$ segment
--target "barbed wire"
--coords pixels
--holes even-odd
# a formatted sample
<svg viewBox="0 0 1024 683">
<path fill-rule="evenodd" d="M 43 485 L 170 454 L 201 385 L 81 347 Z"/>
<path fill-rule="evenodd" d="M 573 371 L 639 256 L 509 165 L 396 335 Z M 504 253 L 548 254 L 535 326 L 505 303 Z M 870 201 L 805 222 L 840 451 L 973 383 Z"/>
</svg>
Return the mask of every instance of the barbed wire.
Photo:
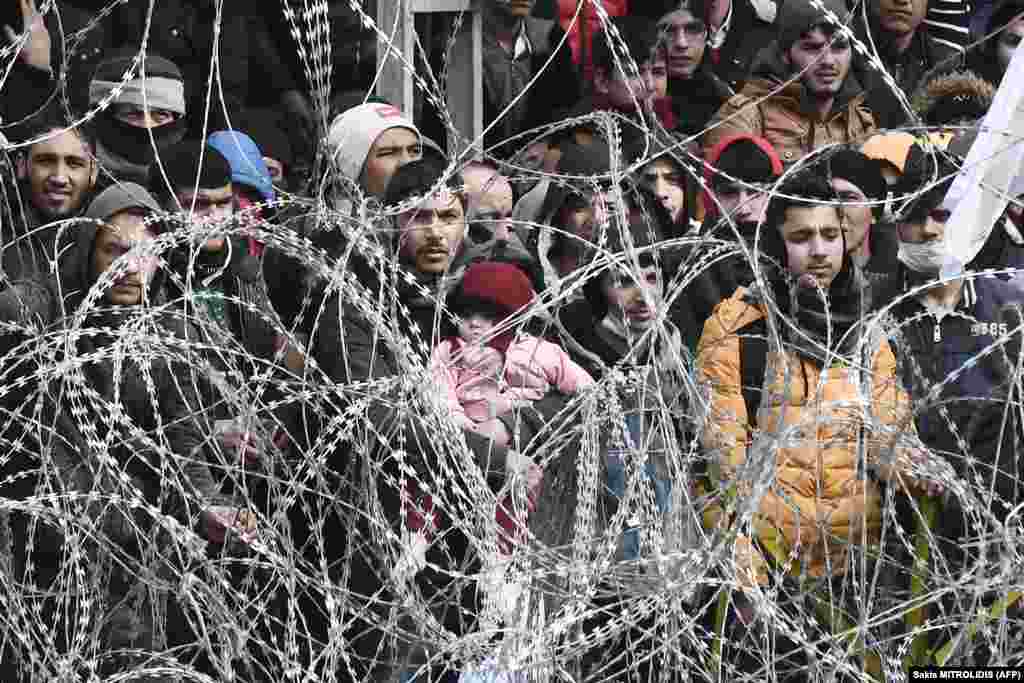
<svg viewBox="0 0 1024 683">
<path fill-rule="evenodd" d="M 589 259 L 491 332 L 524 334 L 538 325 L 597 368 L 594 385 L 565 400 L 529 443 L 517 444 L 545 473 L 536 501 L 529 501 L 522 476 L 491 472 L 452 417 L 431 375 L 430 353 L 458 315 L 448 298 L 460 272 L 429 282 L 405 270 L 396 249 L 397 220 L 423 196 L 386 208 L 338 173 L 325 144 L 318 146 L 313 198 L 284 193 L 216 224 L 165 211 L 146 220 L 160 236 L 133 249 L 83 288 L 10 282 L 0 301 L 5 354 L 0 365 L 0 647 L 10 681 L 375 681 L 903 680 L 910 664 L 1024 664 L 1020 595 L 1024 588 L 1022 502 L 1006 497 L 972 442 L 980 428 L 998 442 L 993 458 L 1020 467 L 1022 321 L 997 327 L 991 342 L 968 347 L 937 383 L 926 358 L 891 350 L 913 348 L 905 335 L 926 313 L 897 322 L 895 311 L 931 285 L 915 286 L 861 321 L 857 342 L 846 355 L 802 331 L 797 318 L 774 301 L 762 219 L 750 244 L 732 216 L 721 217 L 725 233 L 664 236 L 651 208 L 640 204 L 646 234 L 628 227 L 637 170 L 666 154 L 690 175 L 686 182 L 708 191 L 704 165 L 687 137 L 656 149 L 659 122 L 598 112 L 526 131 L 499 145 L 522 145 L 586 125 L 611 149 L 608 174 L 584 179 L 498 159 L 509 180 L 610 192 L 608 219 L 589 240 L 535 218 L 512 226 L 524 237 L 581 242 Z M 672 313 L 687 302 L 691 284 L 721 263 L 749 264 L 768 351 L 762 401 L 755 415 L 742 415 L 740 389 L 717 386 L 707 370 L 708 355 L 746 335 L 734 329 L 690 352 Z M 222 303 L 276 340 L 262 356 L 205 310 L 207 284 L 234 261 L 203 272 L 201 246 L 214 236 L 243 252 L 250 241 L 299 265 L 306 281 L 292 322 L 236 291 Z M 647 254 L 672 267 L 650 328 L 636 335 L 618 365 L 589 354 L 566 324 L 589 283 L 608 274 L 643 282 Z M 321 139 L 329 126 L 332 62 L 328 3 L 284 0 L 279 7 L 307 79 Z M 416 94 L 439 109 L 445 131 L 456 133 L 446 101 L 447 59 L 434 75 L 426 36 L 416 36 L 417 55 L 401 55 L 394 26 L 382 26 L 355 0 L 347 7 L 413 78 Z M 915 134 L 923 125 L 877 51 L 819 1 L 811 0 L 897 96 Z M 17 236 L 23 242 L 54 228 L 59 236 L 40 273 L 63 276 L 79 235 L 97 222 L 74 217 Z M 147 303 L 130 312 L 106 304 L 106 296 L 142 257 L 157 265 Z M 67 123 L 70 130 L 102 114 L 145 66 L 155 3 L 147 3 L 142 49 L 112 93 Z M 1004 363 L 998 395 L 951 399 L 965 373 Z M 619 69 L 634 76 L 639 70 L 601 3 L 593 3 Z M 65 54 L 57 91 L 76 49 L 120 3 L 112 2 L 74 35 L 59 35 Z M 914 424 L 928 418 L 953 434 L 954 452 L 925 448 Z M 786 181 L 841 148 L 835 144 L 793 165 L 766 192 L 784 198 Z M 225 93 L 215 48 L 202 124 Z M 417 556 L 407 520 L 412 513 L 429 520 L 430 540 Z M 828 361 L 809 378 L 792 344 L 815 347 Z M 25 215 L 24 198 L 16 187 L 4 193 L 4 221 Z M 942 496 L 908 495 L 903 485 L 915 478 L 941 484 Z M 621 139 L 628 124 L 645 139 L 639 158 L 628 159 Z M 970 283 L 1017 274 L 1002 267 L 943 280 Z M 802 490 L 778 472 L 801 465 L 815 474 Z M 6 146 L 10 158 L 60 131 Z M 372 358 L 365 376 L 353 363 L 356 346 Z M 640 411 L 646 426 L 640 439 L 626 425 Z M 450 159 L 440 189 L 469 157 Z M 751 106 L 757 106 L 802 77 L 798 72 Z M 7 76 L 18 51 L 0 49 Z M 451 52 L 455 34 L 429 37 Z M 54 302 L 46 320 L 37 315 L 39 301 Z M 224 542 L 209 540 L 217 515 Z M 898 389 L 902 377 L 913 378 L 913 394 Z M 516 531 L 502 525 L 498 511 L 506 510 Z M 286 360 L 303 348 L 301 369 Z M 488 130 L 515 110 L 511 101 Z M 214 1 L 217 24 L 229 9 Z M 929 187 L 949 180 L 936 169 Z"/>
</svg>

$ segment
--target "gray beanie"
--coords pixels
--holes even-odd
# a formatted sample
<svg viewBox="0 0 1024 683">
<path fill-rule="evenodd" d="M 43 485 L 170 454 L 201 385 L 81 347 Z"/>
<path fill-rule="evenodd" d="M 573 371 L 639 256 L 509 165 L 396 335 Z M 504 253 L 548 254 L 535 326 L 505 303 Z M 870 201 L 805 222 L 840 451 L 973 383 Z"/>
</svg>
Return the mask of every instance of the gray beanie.
<svg viewBox="0 0 1024 683">
<path fill-rule="evenodd" d="M 117 213 L 130 209 L 140 209 L 152 211 L 159 211 L 159 207 L 156 201 L 147 190 L 140 185 L 132 182 L 123 182 L 108 187 L 96 196 L 89 205 L 85 217 L 104 222 Z"/>
<path fill-rule="evenodd" d="M 834 28 L 838 26 L 826 18 L 825 9 L 829 10 L 836 15 L 843 24 L 847 23 L 849 16 L 849 12 L 843 0 L 814 0 L 822 9 L 815 7 L 811 0 L 783 0 L 778 10 L 776 21 L 779 33 L 777 41 L 780 52 L 785 52 L 803 35 L 817 26 L 823 25 Z"/>
</svg>

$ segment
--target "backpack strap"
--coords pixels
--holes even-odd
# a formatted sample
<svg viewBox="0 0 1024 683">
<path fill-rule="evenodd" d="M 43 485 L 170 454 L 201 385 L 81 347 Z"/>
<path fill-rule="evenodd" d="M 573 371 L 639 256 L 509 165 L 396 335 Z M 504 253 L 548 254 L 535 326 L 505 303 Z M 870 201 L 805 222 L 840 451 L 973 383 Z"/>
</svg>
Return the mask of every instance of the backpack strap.
<svg viewBox="0 0 1024 683">
<path fill-rule="evenodd" d="M 768 346 L 767 337 L 767 327 L 765 319 L 761 318 L 738 330 L 741 383 L 741 389 L 747 412 L 749 425 L 753 428 L 757 428 L 757 415 L 760 405 L 766 369 L 766 362 Z"/>
</svg>

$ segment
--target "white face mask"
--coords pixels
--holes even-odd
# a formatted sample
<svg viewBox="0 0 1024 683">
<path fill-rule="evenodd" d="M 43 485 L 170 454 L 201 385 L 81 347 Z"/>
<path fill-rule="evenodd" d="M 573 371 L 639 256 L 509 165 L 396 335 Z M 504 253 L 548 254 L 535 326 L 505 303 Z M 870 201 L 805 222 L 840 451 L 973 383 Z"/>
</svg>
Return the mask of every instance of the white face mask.
<svg viewBox="0 0 1024 683">
<path fill-rule="evenodd" d="M 949 258 L 949 252 L 945 240 L 936 240 L 924 243 L 911 243 L 900 241 L 898 251 L 898 260 L 911 270 L 917 273 L 927 275 L 939 275 L 943 267 Z"/>
</svg>

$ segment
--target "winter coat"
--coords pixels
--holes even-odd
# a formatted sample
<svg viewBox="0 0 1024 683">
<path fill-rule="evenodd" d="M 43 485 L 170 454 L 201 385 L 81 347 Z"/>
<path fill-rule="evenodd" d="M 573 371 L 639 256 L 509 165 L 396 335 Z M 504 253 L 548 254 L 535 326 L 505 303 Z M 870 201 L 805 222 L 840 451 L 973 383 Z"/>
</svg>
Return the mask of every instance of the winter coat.
<svg viewBox="0 0 1024 683">
<path fill-rule="evenodd" d="M 486 347 L 483 351 L 488 352 L 482 363 L 472 366 L 467 365 L 458 355 L 461 344 L 458 340 L 443 340 L 433 351 L 430 363 L 432 375 L 446 396 L 449 407 L 461 424 L 468 420 L 479 423 L 512 411 L 518 403 L 538 401 L 553 390 L 570 396 L 593 384 L 593 380 L 585 370 L 574 362 L 560 346 L 527 334 L 521 334 L 510 344 L 504 356 L 496 349 Z"/>
<path fill-rule="evenodd" d="M 929 0 L 923 25 L 940 43 L 955 49 L 963 50 L 970 43 L 969 27 L 972 21 L 972 3 L 968 0 Z"/>
<path fill-rule="evenodd" d="M 187 336 L 182 319 L 152 315 L 152 310 L 127 306 L 113 309 L 98 301 L 86 304 L 97 312 L 87 314 L 81 324 L 75 319 L 94 280 L 91 273 L 96 224 L 85 223 L 75 228 L 74 241 L 62 258 L 60 274 L 16 283 L 0 294 L 0 319 L 23 326 L 25 334 L 6 333 L 3 340 L 8 360 L 27 358 L 19 369 L 20 360 L 9 368 L 10 373 L 33 372 L 37 363 L 51 367 L 56 360 L 49 357 L 55 340 L 76 330 L 97 329 L 99 333 L 79 336 L 71 343 L 77 359 L 94 358 L 80 366 L 86 385 L 79 388 L 69 374 L 56 377 L 45 394 L 43 420 L 52 424 L 55 438 L 48 442 L 58 477 L 50 483 L 80 493 L 98 491 L 103 495 L 130 495 L 121 484 L 127 479 L 141 492 L 144 501 L 189 526 L 197 517 L 197 511 L 217 502 L 218 491 L 209 468 L 205 442 L 209 426 L 196 387 L 197 378 L 180 354 L 179 341 Z M 119 543 L 131 546 L 135 541 L 134 524 L 143 530 L 152 525 L 152 518 L 142 510 L 128 514 L 122 506 L 106 505 L 101 499 L 89 513 L 101 518 L 105 531 Z M 109 454 L 120 469 L 112 469 L 96 446 L 109 437 Z M 106 405 L 116 405 L 126 422 L 114 421 Z M 135 330 L 144 337 L 134 334 L 112 337 L 108 330 Z M 119 366 L 109 348 L 116 344 L 123 364 Z M 160 286 L 159 276 L 151 287 L 154 297 Z M 87 423 L 98 433 L 82 428 Z M 36 340 L 46 345 L 36 350 Z M 132 513 L 134 522 L 124 517 Z M 165 338 L 176 340 L 164 345 Z"/>
<path fill-rule="evenodd" d="M 244 238 L 232 238 L 225 241 L 227 253 L 215 255 L 200 254 L 192 264 L 187 249 L 178 249 L 171 257 L 173 269 L 177 277 L 168 282 L 166 287 L 167 295 L 176 305 L 183 307 L 205 337 L 221 349 L 239 346 L 256 359 L 268 360 L 274 356 L 278 339 L 278 319 L 270 303 L 267 289 L 262 277 L 260 260 L 251 250 L 251 246 Z M 222 295 L 225 309 L 225 324 L 211 318 L 207 308 L 194 302 L 195 290 L 201 288 L 204 283 Z M 183 288 L 189 268 L 194 268 L 192 279 L 193 296 L 186 296 Z M 231 302 L 231 298 L 240 298 L 242 305 Z"/>
<path fill-rule="evenodd" d="M 566 44 L 556 50 L 564 38 L 564 32 L 555 22 L 531 17 L 525 20 L 526 33 L 531 47 L 530 53 L 516 60 L 498 42 L 488 27 L 484 26 L 484 46 L 483 61 L 484 101 L 483 124 L 487 129 L 535 75 L 541 74 L 526 94 L 485 137 L 485 148 L 489 149 L 521 132 L 543 125 L 551 121 L 553 112 L 572 107 L 581 96 L 581 86 L 570 48 Z M 462 89 L 473 81 L 470 77 L 473 62 L 470 22 L 464 22 L 463 30 L 455 39 L 447 61 L 449 77 L 448 100 L 455 127 L 465 139 L 471 139 L 472 121 L 462 115 L 467 111 L 463 103 L 471 101 L 471 94 Z"/>
<path fill-rule="evenodd" d="M 996 56 L 1000 36 L 996 34 L 991 38 L 973 47 L 967 54 L 967 67 L 972 71 L 990 83 L 993 87 L 998 88 L 1002 80 L 1003 74 Z M 999 30 L 1015 17 L 1024 12 L 1024 0 L 1001 0 L 993 9 L 985 27 L 984 35 L 989 35 Z M 959 0 L 948 0 L 955 2 Z"/>
<path fill-rule="evenodd" d="M 890 444 L 896 433 L 910 426 L 909 400 L 897 382 L 895 359 L 888 344 L 882 339 L 871 360 L 871 402 L 869 411 L 874 423 L 867 423 L 852 367 L 841 363 L 826 369 L 789 349 L 781 359 L 775 351 L 767 352 L 765 394 L 757 422 L 764 431 L 774 430 L 776 424 L 788 433 L 786 445 L 778 448 L 772 486 L 764 495 L 752 523 L 753 536 L 763 545 L 776 545 L 783 558 L 794 551 L 810 577 L 844 573 L 848 544 L 860 544 L 863 536 L 870 544 L 878 539 L 881 526 L 880 487 L 863 473 L 858 464 L 858 434 L 866 431 L 869 461 Z M 756 435 L 742 392 L 740 337 L 748 326 L 765 317 L 764 305 L 749 299 L 750 293 L 744 287 L 718 306 L 706 324 L 698 350 L 698 379 L 710 390 L 710 412 L 701 443 L 718 463 L 722 482 L 731 481 L 744 462 Z M 742 581 L 766 584 L 768 560 L 754 546 L 750 537 L 742 534 L 734 548 Z M 706 520 L 717 524 L 721 514 L 711 514 Z M 788 384 L 782 384 L 788 370 Z"/>
<path fill-rule="evenodd" d="M 19 281 L 36 279 L 49 273 L 50 262 L 57 258 L 57 241 L 59 228 L 55 225 L 44 226 L 45 222 L 29 199 L 27 186 L 22 193 L 23 201 L 20 206 L 14 205 L 14 220 L 5 223 L 0 229 L 1 238 L 0 245 L 0 261 L 7 284 Z M 75 226 L 64 226 L 64 239 L 68 239 Z M 88 200 L 85 200 L 82 207 L 88 206 Z"/>
<path fill-rule="evenodd" d="M 957 70 L 963 64 L 962 51 L 940 42 L 933 37 L 926 27 L 922 26 L 917 31 L 907 49 L 901 54 L 886 54 L 879 31 L 874 32 L 882 61 L 905 95 L 909 99 L 925 79 L 932 77 L 937 73 Z M 870 65 L 866 57 L 857 51 L 851 69 L 866 92 L 866 105 L 872 113 L 879 128 L 886 129 L 902 127 L 908 123 L 907 114 L 881 73 Z M 868 29 L 861 20 L 857 36 L 866 41 Z"/>
<path fill-rule="evenodd" d="M 814 114 L 806 113 L 803 85 L 797 80 L 784 85 L 792 76 L 782 59 L 775 44 L 761 52 L 753 70 L 753 74 L 739 94 L 731 98 L 715 115 L 704 138 L 704 150 L 710 150 L 725 137 L 746 133 L 765 138 L 773 145 L 785 165 L 789 166 L 816 149 L 830 144 L 859 142 L 866 138 L 878 128 L 864 101 L 865 96 L 851 71 L 836 98 L 831 112 L 823 122 Z"/>
<path fill-rule="evenodd" d="M 655 501 L 661 513 L 665 514 L 672 482 L 684 481 L 680 456 L 686 449 L 690 402 L 686 392 L 689 354 L 683 344 L 682 333 L 669 321 L 657 335 L 653 348 L 636 349 L 607 322 L 596 317 L 589 301 L 583 300 L 570 304 L 559 311 L 558 318 L 568 337 L 565 345 L 579 364 L 586 367 L 594 377 L 605 380 L 614 375 L 622 380 L 607 398 L 608 407 L 600 428 L 601 451 L 606 459 L 604 466 L 609 496 L 603 498 L 606 525 L 614 514 L 623 495 L 622 464 L 631 457 L 632 448 L 638 448 L 647 455 L 647 475 L 655 487 Z M 695 527 L 686 523 L 687 515 L 681 514 L 676 517 L 682 524 L 678 540 L 685 548 L 695 544 Z M 630 558 L 628 537 L 623 552 Z"/>
<path fill-rule="evenodd" d="M 872 310 L 876 310 L 881 303 L 887 283 L 900 268 L 900 263 L 897 257 L 899 245 L 896 225 L 889 223 L 874 223 L 868 231 L 869 256 L 868 260 L 861 270 L 869 288 L 869 299 Z"/>
<path fill-rule="evenodd" d="M 706 61 L 689 80 L 670 79 L 668 89 L 675 121 L 674 131 L 679 135 L 687 137 L 700 135 L 712 118 L 727 101 L 735 95 L 735 91 L 711 70 Z"/>
<path fill-rule="evenodd" d="M 1024 499 L 1024 446 L 1024 429 L 1013 407 L 1017 402 L 1015 377 L 1021 346 L 1019 334 L 1004 343 L 998 340 L 1022 323 L 1018 310 L 1024 300 L 1024 290 L 1019 283 L 989 276 L 965 279 L 959 304 L 940 319 L 916 297 L 906 297 L 890 310 L 899 331 L 894 337 L 902 382 L 915 400 L 915 422 L 924 445 L 947 460 L 960 478 L 981 497 L 997 519 L 1005 519 L 1010 510 Z M 963 515 L 958 497 L 946 497 L 943 513 L 934 529 L 943 541 L 943 555 L 955 564 L 961 556 L 959 539 L 971 525 Z M 909 288 L 903 268 L 891 281 L 895 285 L 884 298 L 888 304 Z M 940 394 L 932 397 L 929 392 L 940 383 L 944 383 Z M 995 346 L 994 352 L 982 354 Z"/>
<path fill-rule="evenodd" d="M 326 378 L 340 384 L 396 379 L 425 369 L 428 358 L 417 351 L 431 344 L 438 308 L 435 296 L 425 296 L 419 288 L 400 280 L 397 298 L 404 308 L 404 312 L 375 299 L 378 285 L 371 284 L 363 295 L 352 289 L 343 297 L 336 293 L 328 297 L 310 343 L 313 357 Z M 424 419 L 409 419 L 408 412 L 399 406 L 410 397 L 398 398 L 382 390 L 379 397 L 365 407 L 366 420 L 382 435 L 394 434 L 400 429 L 408 429 L 406 448 L 414 452 L 414 467 L 425 474 L 432 466 L 432 444 L 437 434 L 428 430 Z M 514 413 L 498 417 L 505 423 L 519 450 L 529 452 L 533 440 L 566 405 L 567 397 L 554 392 L 528 406 L 521 406 Z M 505 450 L 473 432 L 465 431 L 463 435 L 476 460 L 486 475 L 504 479 Z M 418 284 L 442 299 L 449 295 L 462 275 L 458 271 L 445 278 L 419 278 Z M 444 317 L 440 321 L 443 333 L 449 333 Z M 393 386 L 389 391 L 398 392 L 404 391 Z"/>
</svg>

